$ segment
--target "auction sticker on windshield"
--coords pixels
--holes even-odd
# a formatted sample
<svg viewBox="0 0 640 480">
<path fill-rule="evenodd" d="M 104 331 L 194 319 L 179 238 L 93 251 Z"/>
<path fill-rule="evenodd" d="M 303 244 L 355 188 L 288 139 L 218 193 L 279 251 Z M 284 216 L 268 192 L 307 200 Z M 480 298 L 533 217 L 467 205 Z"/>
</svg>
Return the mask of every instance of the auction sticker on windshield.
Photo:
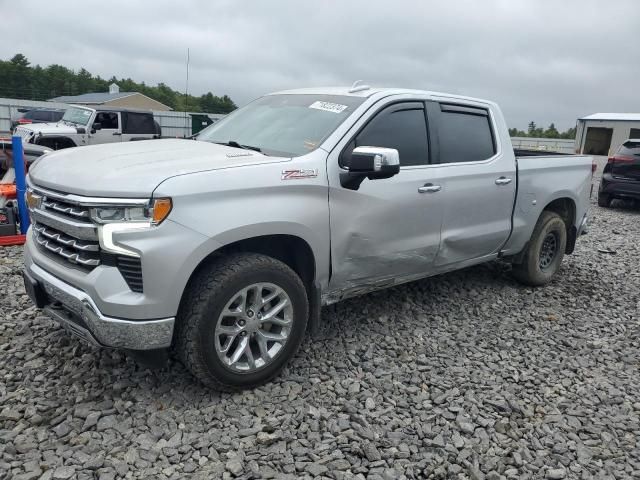
<svg viewBox="0 0 640 480">
<path fill-rule="evenodd" d="M 328 102 L 320 101 L 316 101 L 308 107 L 316 109 L 330 112 L 335 113 L 340 113 L 349 107 L 346 105 L 339 104 Z"/>
</svg>

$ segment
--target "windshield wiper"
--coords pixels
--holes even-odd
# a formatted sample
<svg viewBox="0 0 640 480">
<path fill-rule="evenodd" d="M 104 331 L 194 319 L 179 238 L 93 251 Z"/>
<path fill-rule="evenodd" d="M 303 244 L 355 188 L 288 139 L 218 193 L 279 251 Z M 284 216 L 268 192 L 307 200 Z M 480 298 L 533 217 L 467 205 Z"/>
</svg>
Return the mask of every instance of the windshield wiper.
<svg viewBox="0 0 640 480">
<path fill-rule="evenodd" d="M 212 142 L 220 145 L 231 146 L 229 147 L 239 148 L 247 150 L 250 150 L 262 153 L 262 150 L 258 147 L 247 145 L 240 144 L 237 142 L 233 140 L 229 140 L 228 142 Z"/>
</svg>

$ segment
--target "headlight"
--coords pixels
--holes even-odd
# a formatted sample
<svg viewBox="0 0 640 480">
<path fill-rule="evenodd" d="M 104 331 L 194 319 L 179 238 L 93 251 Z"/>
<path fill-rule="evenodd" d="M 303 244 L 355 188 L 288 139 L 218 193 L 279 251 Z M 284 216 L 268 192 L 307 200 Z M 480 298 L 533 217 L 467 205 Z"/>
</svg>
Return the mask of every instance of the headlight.
<svg viewBox="0 0 640 480">
<path fill-rule="evenodd" d="M 91 218 L 97 223 L 106 223 L 135 221 L 140 222 L 144 222 L 149 220 L 149 217 L 147 213 L 148 207 L 98 207 L 91 209 Z"/>
<path fill-rule="evenodd" d="M 138 222 L 148 222 L 152 225 L 159 225 L 167 217 L 171 210 L 172 206 L 171 198 L 161 198 L 155 199 L 147 206 L 104 206 L 92 208 L 90 212 L 93 221 L 100 224 Z"/>
<path fill-rule="evenodd" d="M 156 226 L 166 219 L 172 208 L 172 202 L 170 198 L 153 199 L 148 206 L 105 206 L 95 207 L 90 210 L 91 219 L 99 224 L 98 235 L 101 248 L 108 252 L 136 257 L 140 257 L 139 253 L 123 245 L 119 245 L 114 235 L 131 232 L 137 230 L 147 230 Z"/>
</svg>

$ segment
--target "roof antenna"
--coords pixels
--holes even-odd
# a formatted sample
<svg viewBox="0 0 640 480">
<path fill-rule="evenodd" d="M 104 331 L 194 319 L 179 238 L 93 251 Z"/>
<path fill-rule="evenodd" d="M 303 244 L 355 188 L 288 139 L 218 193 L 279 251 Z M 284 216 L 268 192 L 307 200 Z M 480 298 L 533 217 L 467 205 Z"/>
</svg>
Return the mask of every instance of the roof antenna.
<svg viewBox="0 0 640 480">
<path fill-rule="evenodd" d="M 370 89 L 370 86 L 365 84 L 359 85 L 364 81 L 360 80 L 356 80 L 352 85 L 350 89 L 349 88 L 349 93 L 354 93 L 367 90 Z"/>
<path fill-rule="evenodd" d="M 186 70 L 186 84 L 184 98 L 184 113 L 185 129 L 183 132 L 183 137 L 185 138 L 189 137 L 185 134 L 189 131 L 188 116 L 188 100 L 189 78 L 189 70 L 190 52 L 188 47 L 187 51 Z"/>
</svg>

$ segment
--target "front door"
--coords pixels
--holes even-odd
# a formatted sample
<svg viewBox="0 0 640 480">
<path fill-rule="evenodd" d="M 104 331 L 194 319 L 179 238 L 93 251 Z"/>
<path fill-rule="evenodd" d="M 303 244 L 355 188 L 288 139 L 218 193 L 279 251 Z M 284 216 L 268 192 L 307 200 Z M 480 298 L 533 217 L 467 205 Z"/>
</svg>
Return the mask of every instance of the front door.
<svg viewBox="0 0 640 480">
<path fill-rule="evenodd" d="M 332 271 L 330 290 L 338 297 L 427 275 L 436 257 L 440 241 L 442 206 L 437 188 L 425 189 L 425 185 L 437 185 L 437 170 L 429 165 L 430 156 L 424 102 L 415 100 L 398 102 L 381 107 L 374 116 L 359 120 L 330 154 L 328 160 Z M 343 165 L 348 164 L 352 150 L 358 146 L 388 147 L 398 150 L 401 164 L 400 173 L 390 179 L 365 180 L 356 191 L 341 187 L 339 176 Z"/>
<path fill-rule="evenodd" d="M 98 111 L 93 124 L 100 124 L 100 129 L 89 135 L 89 144 L 99 144 L 121 142 L 120 112 Z M 95 129 L 91 129 L 92 133 Z"/>
</svg>

